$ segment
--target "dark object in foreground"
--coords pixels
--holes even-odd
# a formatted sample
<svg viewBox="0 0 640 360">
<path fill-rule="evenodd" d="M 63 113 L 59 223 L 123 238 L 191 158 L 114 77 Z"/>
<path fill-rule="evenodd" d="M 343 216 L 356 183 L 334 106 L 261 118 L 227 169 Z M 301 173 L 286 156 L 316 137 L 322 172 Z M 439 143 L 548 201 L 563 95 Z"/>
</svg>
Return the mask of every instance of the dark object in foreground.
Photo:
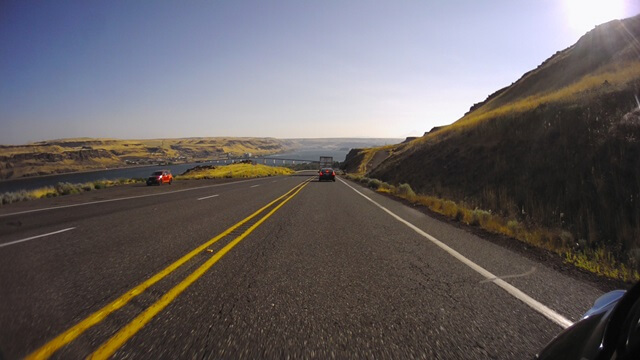
<svg viewBox="0 0 640 360">
<path fill-rule="evenodd" d="M 318 171 L 319 176 L 319 181 L 326 180 L 330 180 L 335 182 L 335 171 L 331 168 L 323 168 Z"/>
<path fill-rule="evenodd" d="M 173 177 L 170 171 L 168 170 L 160 170 L 162 171 L 157 171 L 152 174 L 147 180 L 146 182 L 147 186 L 154 185 L 154 184 L 158 185 L 162 185 L 164 183 L 172 184 Z"/>
<path fill-rule="evenodd" d="M 618 360 L 627 359 L 640 359 L 640 282 L 627 291 L 617 290 L 605 294 L 596 300 L 593 307 L 584 314 L 582 318 L 555 338 L 537 355 L 537 359 L 564 359 L 568 360 L 575 359 L 614 359 Z"/>
</svg>

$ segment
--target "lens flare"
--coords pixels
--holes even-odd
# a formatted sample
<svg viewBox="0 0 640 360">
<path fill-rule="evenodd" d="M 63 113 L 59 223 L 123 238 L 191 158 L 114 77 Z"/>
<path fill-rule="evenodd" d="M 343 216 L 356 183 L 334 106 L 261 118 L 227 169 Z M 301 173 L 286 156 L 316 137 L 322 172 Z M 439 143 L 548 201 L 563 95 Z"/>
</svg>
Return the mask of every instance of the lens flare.
<svg viewBox="0 0 640 360">
<path fill-rule="evenodd" d="M 577 33 L 582 34 L 590 30 L 595 26 L 615 19 L 625 18 L 627 5 L 625 0 L 564 0 L 565 10 L 569 27 Z"/>
</svg>

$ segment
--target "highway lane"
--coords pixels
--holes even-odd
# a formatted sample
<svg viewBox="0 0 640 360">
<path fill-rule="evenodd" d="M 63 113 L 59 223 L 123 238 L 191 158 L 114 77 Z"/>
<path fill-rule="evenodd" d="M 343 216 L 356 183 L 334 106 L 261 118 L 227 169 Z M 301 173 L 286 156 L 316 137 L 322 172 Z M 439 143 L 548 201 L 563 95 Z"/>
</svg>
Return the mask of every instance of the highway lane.
<svg viewBox="0 0 640 360">
<path fill-rule="evenodd" d="M 248 215 L 257 209 L 306 179 L 305 177 L 280 177 L 263 179 L 259 183 L 269 183 L 269 187 L 250 188 L 257 182 L 245 182 L 160 196 L 40 212 L 2 218 L 6 222 L 20 221 L 27 230 L 23 232 L 12 232 L 6 236 L 0 236 L 0 244 L 36 234 L 50 232 L 60 228 L 77 227 L 72 231 L 0 248 L 0 286 L 2 297 L 0 315 L 0 323 L 11 324 L 11 331 L 3 328 L 0 346 L 3 352 L 25 354 L 70 325 L 71 321 L 87 315 L 104 305 L 105 300 L 116 297 L 134 285 L 149 277 L 176 259 Z M 209 201 L 196 199 L 211 193 L 213 189 L 220 196 Z M 69 196 L 74 203 L 86 203 L 78 196 Z M 133 187 L 127 195 L 148 189 Z"/>
<path fill-rule="evenodd" d="M 134 184 L 116 187 L 85 193 L 78 195 L 41 199 L 37 201 L 22 202 L 0 207 L 0 236 L 28 231 L 30 227 L 40 228 L 49 224 L 53 225 L 94 216 L 101 216 L 114 212 L 118 212 L 125 208 L 131 209 L 164 202 L 170 202 L 181 199 L 189 199 L 191 195 L 200 198 L 221 192 L 247 188 L 257 184 L 285 181 L 291 177 L 270 177 L 255 179 L 233 180 L 229 179 L 190 181 L 177 181 L 170 185 L 148 187 L 144 184 Z M 28 216 L 11 216 L 13 215 L 30 215 Z"/>
<path fill-rule="evenodd" d="M 335 183 L 311 182 L 159 313 L 115 353 L 116 357 L 279 357 L 286 355 L 317 357 L 366 357 L 517 358 L 530 357 L 562 328 L 479 275 L 339 181 Z M 292 177 L 285 181 L 233 185 L 217 197 L 197 201 L 198 197 L 214 195 L 200 190 L 158 197 L 146 204 L 128 205 L 124 201 L 105 215 L 94 214 L 85 206 L 86 220 L 78 213 L 61 226 L 77 228 L 57 235 L 55 239 L 36 239 L 37 246 L 26 246 L 29 242 L 0 248 L 0 284 L 3 293 L 0 322 L 11 325 L 0 330 L 0 347 L 8 358 L 22 357 L 191 250 L 301 182 L 305 177 Z M 390 199 L 352 184 L 357 190 L 437 238 L 496 275 L 504 275 L 508 282 L 574 321 L 601 292 L 503 248 L 431 218 Z M 205 251 L 150 289 L 55 354 L 60 357 L 80 357 L 91 352 L 214 254 Z M 44 215 L 26 232 L 53 230 Z M 175 210 L 148 217 L 149 211 L 166 205 Z M 167 233 L 166 238 L 147 235 L 157 232 Z M 11 233 L 7 240 L 23 235 Z M 41 229 L 36 227 L 39 221 L 46 223 Z"/>
</svg>

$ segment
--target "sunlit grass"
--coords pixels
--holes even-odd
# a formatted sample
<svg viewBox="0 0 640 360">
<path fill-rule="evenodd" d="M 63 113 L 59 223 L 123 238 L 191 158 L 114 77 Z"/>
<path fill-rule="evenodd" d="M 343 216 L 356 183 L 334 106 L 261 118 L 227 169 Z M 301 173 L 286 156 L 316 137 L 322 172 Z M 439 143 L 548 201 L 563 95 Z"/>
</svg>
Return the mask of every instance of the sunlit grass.
<svg viewBox="0 0 640 360">
<path fill-rule="evenodd" d="M 359 149 L 359 151 L 363 154 L 363 158 L 359 165 L 358 164 L 358 169 L 357 173 L 362 175 L 366 173 L 370 170 L 369 165 L 375 156 L 379 151 L 387 151 L 393 154 L 393 151 L 397 148 L 398 144 L 394 144 L 388 145 L 378 147 Z"/>
<path fill-rule="evenodd" d="M 431 136 L 425 137 L 423 141 L 451 131 L 458 131 L 478 124 L 490 119 L 521 113 L 532 110 L 543 104 L 558 103 L 571 103 L 610 91 L 614 91 L 620 86 L 640 77 L 640 61 L 604 70 L 598 73 L 586 76 L 574 83 L 559 90 L 533 95 L 517 101 L 493 108 L 492 104 L 499 100 L 500 96 L 477 110 L 468 114 L 456 122 L 448 126 Z M 605 81 L 609 84 L 604 87 Z"/>
<path fill-rule="evenodd" d="M 612 254 L 603 248 L 594 249 L 586 249 L 580 252 L 574 252 L 568 251 L 564 254 L 566 261 L 581 269 L 608 277 L 631 282 L 640 280 L 640 276 L 637 271 L 633 270 L 625 264 L 618 262 Z"/>
<path fill-rule="evenodd" d="M 204 179 L 227 178 L 251 178 L 284 175 L 289 175 L 295 173 L 292 169 L 281 167 L 273 167 L 260 164 L 244 164 L 233 164 L 222 166 L 217 166 L 212 169 L 203 169 L 190 172 L 184 175 L 177 176 L 176 179 Z"/>
</svg>

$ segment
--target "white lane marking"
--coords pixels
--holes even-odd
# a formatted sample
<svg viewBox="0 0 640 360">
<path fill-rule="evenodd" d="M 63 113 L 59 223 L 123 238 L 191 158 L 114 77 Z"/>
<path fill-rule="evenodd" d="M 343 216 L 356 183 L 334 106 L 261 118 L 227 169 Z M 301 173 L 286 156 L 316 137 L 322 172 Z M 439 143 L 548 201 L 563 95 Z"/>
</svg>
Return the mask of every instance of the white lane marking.
<svg viewBox="0 0 640 360">
<path fill-rule="evenodd" d="M 567 328 L 573 324 L 571 321 L 534 299 L 515 287 L 494 275 L 490 272 L 473 262 L 455 250 L 389 210 L 351 186 L 341 179 L 338 179 L 344 184 L 369 201 L 381 209 L 400 222 L 404 224 L 416 232 L 429 240 L 442 249 L 498 286 L 533 309 L 557 324 L 563 328 Z"/>
<path fill-rule="evenodd" d="M 0 244 L 0 247 L 3 247 L 15 244 L 32 240 L 52 235 L 57 234 L 75 229 L 75 227 L 70 227 L 72 228 L 68 228 L 49 233 L 40 235 L 34 236 L 27 238 L 6 243 L 2 244 Z"/>
<path fill-rule="evenodd" d="M 215 195 L 206 196 L 204 197 L 196 199 L 198 200 L 202 200 L 211 198 L 220 196 L 217 194 Z"/>
<path fill-rule="evenodd" d="M 524 273 L 520 274 L 497 276 L 496 278 L 486 279 L 481 281 L 480 283 L 491 282 L 499 278 L 500 279 L 514 278 L 523 277 L 533 274 L 536 270 L 537 269 L 533 266 L 530 270 Z"/>
<path fill-rule="evenodd" d="M 0 217 L 4 217 L 23 214 L 59 209 L 66 208 L 111 202 L 134 199 L 147 197 L 158 196 L 182 192 L 195 190 L 214 187 L 230 185 L 247 182 L 260 180 L 264 180 L 264 178 L 255 178 L 257 179 L 252 179 L 237 181 L 230 182 L 221 184 L 216 184 L 184 189 L 159 193 L 140 195 L 119 198 L 102 200 L 97 201 L 66 205 L 57 206 L 45 208 L 29 210 L 5 214 L 0 214 Z"/>
<path fill-rule="evenodd" d="M 254 188 L 259 186 L 261 185 L 254 185 L 249 188 Z"/>
<path fill-rule="evenodd" d="M 274 180 L 274 181 L 271 182 L 273 183 L 278 182 L 276 181 L 278 180 Z"/>
</svg>

